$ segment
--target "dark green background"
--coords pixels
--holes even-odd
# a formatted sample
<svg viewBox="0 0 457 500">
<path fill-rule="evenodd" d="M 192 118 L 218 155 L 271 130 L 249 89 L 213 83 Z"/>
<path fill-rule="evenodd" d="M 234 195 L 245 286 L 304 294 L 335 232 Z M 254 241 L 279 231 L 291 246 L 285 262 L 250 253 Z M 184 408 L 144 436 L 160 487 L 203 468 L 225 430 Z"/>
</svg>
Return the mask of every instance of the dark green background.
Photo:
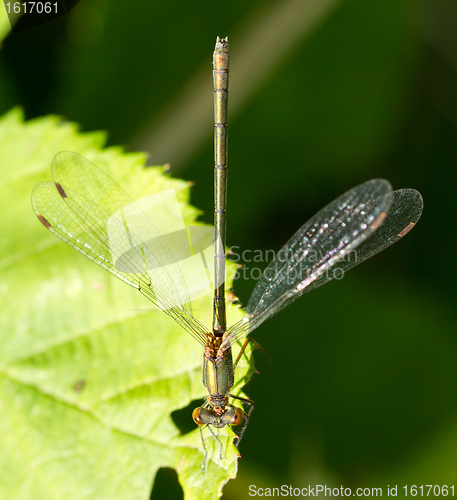
<svg viewBox="0 0 457 500">
<path fill-rule="evenodd" d="M 266 323 L 254 335 L 273 360 L 270 365 L 260 351 L 256 355 L 259 372 L 245 390 L 258 403 L 242 445 L 239 478 L 227 486 L 224 498 L 248 498 L 248 485 L 268 486 L 320 484 L 387 488 L 387 484 L 453 484 L 457 478 L 457 331 L 455 320 L 457 265 L 456 196 L 457 130 L 457 5 L 454 0 L 413 1 L 403 0 L 348 0 L 337 3 L 327 16 L 284 57 L 229 123 L 229 214 L 228 245 L 246 249 L 278 249 L 298 227 L 333 198 L 371 177 L 387 177 L 395 188 L 413 187 L 424 195 L 424 213 L 416 228 L 404 240 L 347 275 L 304 297 Z M 27 118 L 54 113 L 80 123 L 84 130 L 107 129 L 110 144 L 122 144 L 131 149 L 151 119 L 161 119 L 194 73 L 207 65 L 207 89 L 211 100 L 211 56 L 216 36 L 228 36 L 234 53 L 262 16 L 278 4 L 271 1 L 230 0 L 226 2 L 163 0 L 159 1 L 81 0 L 70 14 L 42 26 L 12 34 L 5 40 L 0 56 L 0 113 L 19 103 L 24 106 Z M 174 175 L 195 181 L 191 203 L 205 211 L 202 220 L 212 223 L 212 122 L 207 123 L 206 143 L 185 160 L 172 165 Z M 255 280 L 235 282 L 235 293 L 246 303 Z M 161 472 L 153 497 L 164 487 L 169 499 L 173 475 Z M 150 151 L 152 163 L 168 161 Z"/>
</svg>

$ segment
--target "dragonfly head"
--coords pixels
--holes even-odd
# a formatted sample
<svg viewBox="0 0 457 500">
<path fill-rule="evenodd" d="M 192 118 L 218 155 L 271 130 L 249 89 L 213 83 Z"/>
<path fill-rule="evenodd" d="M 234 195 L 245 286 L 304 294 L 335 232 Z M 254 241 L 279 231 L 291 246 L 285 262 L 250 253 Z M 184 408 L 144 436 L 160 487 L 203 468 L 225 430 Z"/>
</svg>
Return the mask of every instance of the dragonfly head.
<svg viewBox="0 0 457 500">
<path fill-rule="evenodd" d="M 221 428 L 227 425 L 237 425 L 241 424 L 244 418 L 244 414 L 243 410 L 232 405 L 227 405 L 224 407 L 213 407 L 209 408 L 201 407 L 195 409 L 192 415 L 195 423 L 201 426 L 210 424 L 217 428 Z"/>
</svg>

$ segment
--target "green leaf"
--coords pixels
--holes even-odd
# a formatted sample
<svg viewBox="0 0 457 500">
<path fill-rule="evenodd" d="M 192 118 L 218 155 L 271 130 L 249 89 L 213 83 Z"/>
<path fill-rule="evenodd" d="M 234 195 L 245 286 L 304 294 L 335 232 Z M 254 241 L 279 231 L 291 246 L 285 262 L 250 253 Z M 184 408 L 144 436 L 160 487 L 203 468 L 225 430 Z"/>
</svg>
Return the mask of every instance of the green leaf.
<svg viewBox="0 0 457 500">
<path fill-rule="evenodd" d="M 6 9 L 6 6 L 4 2 L 0 2 L 0 41 L 4 40 L 11 30 L 11 21 Z M 16 15 L 12 14 L 10 18 L 13 18 L 13 25 L 20 16 L 20 14 Z M 10 3 L 13 4 L 13 2 Z"/>
<path fill-rule="evenodd" d="M 186 498 L 210 499 L 219 497 L 224 484 L 236 475 L 238 452 L 232 443 L 234 435 L 232 429 L 223 429 L 217 434 L 223 445 L 221 460 L 218 445 L 207 429 L 203 434 L 208 452 L 205 470 L 201 468 L 204 455 L 199 430 L 182 435 L 170 416 L 173 411 L 188 406 L 192 400 L 206 397 L 201 378 L 202 347 L 169 317 L 156 309 L 139 293 L 113 277 L 60 241 L 38 222 L 30 204 L 30 193 L 38 182 L 50 179 L 49 167 L 54 154 L 61 150 L 73 150 L 87 157 L 123 186 L 134 198 L 171 188 L 175 190 L 186 225 L 194 222 L 199 212 L 189 204 L 189 183 L 166 176 L 163 167 L 145 168 L 145 154 L 125 153 L 119 148 L 101 149 L 106 138 L 104 133 L 80 133 L 75 125 L 52 115 L 24 123 L 21 110 L 15 109 L 0 119 L 0 214 L 0 402 L 0 497 L 13 499 L 148 499 L 155 474 L 160 467 L 175 467 Z M 206 296 L 191 303 L 194 315 L 207 326 L 211 324 L 212 299 Z M 237 388 L 250 372 L 247 351 L 237 368 Z M 234 322 L 243 312 L 231 305 L 227 313 Z"/>
</svg>

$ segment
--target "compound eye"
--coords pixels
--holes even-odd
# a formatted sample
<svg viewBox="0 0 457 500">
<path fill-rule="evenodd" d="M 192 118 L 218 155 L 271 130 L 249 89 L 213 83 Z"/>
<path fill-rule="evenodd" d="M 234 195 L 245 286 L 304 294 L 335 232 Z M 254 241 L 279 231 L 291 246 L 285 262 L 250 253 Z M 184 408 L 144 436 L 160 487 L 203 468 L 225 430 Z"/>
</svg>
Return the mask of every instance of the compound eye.
<svg viewBox="0 0 457 500">
<path fill-rule="evenodd" d="M 192 414 L 192 415 L 194 422 L 198 425 L 205 425 L 202 419 L 200 411 L 200 408 L 195 408 Z"/>
<path fill-rule="evenodd" d="M 233 423 L 231 424 L 236 426 L 242 423 L 244 417 L 244 413 L 242 409 L 238 408 L 236 408 L 234 417 L 232 422 Z"/>
</svg>

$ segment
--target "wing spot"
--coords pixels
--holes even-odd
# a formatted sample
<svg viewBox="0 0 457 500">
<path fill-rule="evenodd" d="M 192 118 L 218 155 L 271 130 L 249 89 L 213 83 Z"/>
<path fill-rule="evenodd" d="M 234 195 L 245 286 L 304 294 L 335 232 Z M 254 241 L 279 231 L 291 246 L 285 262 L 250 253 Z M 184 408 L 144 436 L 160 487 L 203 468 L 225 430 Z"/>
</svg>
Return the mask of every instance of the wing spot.
<svg viewBox="0 0 457 500">
<path fill-rule="evenodd" d="M 55 183 L 56 188 L 62 198 L 64 198 L 68 197 L 65 191 L 61 185 L 60 183 Z"/>
<path fill-rule="evenodd" d="M 51 225 L 44 216 L 40 215 L 37 215 L 38 218 L 41 223 L 48 229 L 52 228 L 51 227 Z"/>
<path fill-rule="evenodd" d="M 411 222 L 410 221 L 409 225 L 404 228 L 398 235 L 400 238 L 404 236 L 410 231 L 412 230 L 415 225 L 415 223 Z"/>
<path fill-rule="evenodd" d="M 375 230 L 383 223 L 387 215 L 387 213 L 382 211 L 371 225 L 371 228 Z"/>
</svg>

